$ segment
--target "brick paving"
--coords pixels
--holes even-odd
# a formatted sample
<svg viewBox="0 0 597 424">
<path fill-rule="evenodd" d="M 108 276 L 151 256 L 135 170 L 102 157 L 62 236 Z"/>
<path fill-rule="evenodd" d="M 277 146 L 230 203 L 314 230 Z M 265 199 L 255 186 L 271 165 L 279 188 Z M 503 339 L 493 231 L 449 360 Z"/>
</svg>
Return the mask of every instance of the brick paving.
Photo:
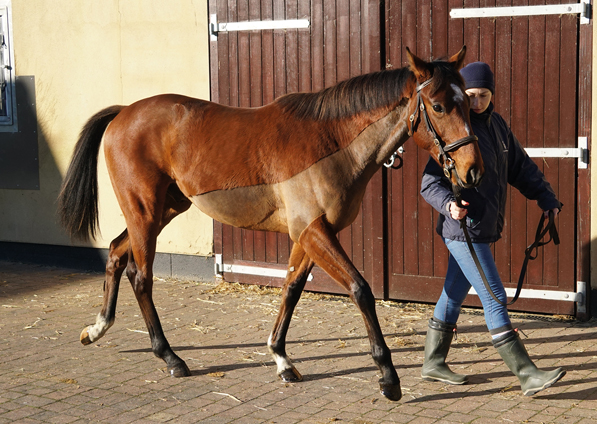
<svg viewBox="0 0 597 424">
<path fill-rule="evenodd" d="M 273 290 L 254 288 L 239 289 L 237 285 L 162 279 L 154 284 L 154 300 L 170 345 L 190 366 L 193 376 L 176 380 L 165 373 L 165 364 L 151 353 L 148 335 L 129 284 L 122 280 L 116 322 L 103 339 L 84 347 L 79 341 L 79 333 L 85 326 L 94 322 L 102 301 L 103 276 L 73 270 L 0 262 L 0 423 L 72 423 L 105 422 L 113 424 L 136 423 L 446 423 L 597 423 L 597 336 L 596 321 L 583 322 L 513 315 L 513 321 L 528 337 L 524 342 L 537 365 L 547 368 L 562 366 L 569 372 L 561 382 L 533 397 L 522 396 L 517 379 L 509 372 L 490 342 L 481 313 L 467 309 L 461 316 L 458 336 L 448 359 L 455 372 L 470 374 L 470 385 L 452 386 L 421 380 L 420 373 L 427 320 L 433 310 L 427 306 L 378 301 L 377 310 L 404 391 L 400 402 L 390 402 L 378 394 L 378 372 L 372 361 L 362 319 L 355 306 L 347 298 L 306 294 L 300 301 L 289 332 L 287 349 L 305 381 L 288 385 L 279 380 L 265 344 L 278 309 L 280 295 Z"/>
</svg>

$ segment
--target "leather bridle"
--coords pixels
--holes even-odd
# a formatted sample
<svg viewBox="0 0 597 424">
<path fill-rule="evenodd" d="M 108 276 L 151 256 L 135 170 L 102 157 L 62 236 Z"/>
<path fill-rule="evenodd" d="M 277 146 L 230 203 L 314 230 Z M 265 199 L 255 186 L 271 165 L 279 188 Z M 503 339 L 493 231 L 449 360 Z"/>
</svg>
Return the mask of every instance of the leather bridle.
<svg viewBox="0 0 597 424">
<path fill-rule="evenodd" d="M 455 161 L 447 154 L 465 145 L 478 140 L 477 136 L 471 135 L 462 138 L 454 142 L 447 144 L 443 141 L 435 129 L 428 114 L 423 100 L 421 94 L 422 89 L 431 83 L 432 77 L 416 87 L 417 97 L 417 105 L 414 112 L 410 115 L 408 124 L 408 135 L 412 137 L 418 124 L 420 115 L 422 115 L 427 129 L 432 134 L 434 143 L 437 147 L 439 152 L 438 158 L 443 165 L 445 175 L 449 180 L 453 169 L 455 171 Z M 459 185 L 464 188 L 464 184 L 457 172 L 455 174 Z"/>
</svg>

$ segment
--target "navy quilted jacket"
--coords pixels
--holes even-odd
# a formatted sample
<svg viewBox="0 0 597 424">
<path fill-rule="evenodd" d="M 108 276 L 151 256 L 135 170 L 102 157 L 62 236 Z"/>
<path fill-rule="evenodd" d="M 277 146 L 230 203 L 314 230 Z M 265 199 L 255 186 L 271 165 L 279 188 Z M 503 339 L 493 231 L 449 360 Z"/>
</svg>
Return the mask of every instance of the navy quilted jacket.
<svg viewBox="0 0 597 424">
<path fill-rule="evenodd" d="M 471 122 L 474 134 L 479 138 L 479 145 L 484 163 L 485 171 L 481 184 L 475 189 L 462 189 L 462 198 L 470 203 L 466 219 L 469 233 L 473 242 L 488 243 L 496 241 L 500 238 L 503 227 L 508 183 L 517 188 L 527 199 L 536 200 L 541 210 L 550 210 L 562 206 L 543 174 L 536 165 L 528 156 L 504 120 L 498 113 L 493 111 L 493 102 L 483 114 L 470 113 Z M 447 207 L 454 199 L 450 183 L 444 175 L 443 170 L 431 157 L 424 171 L 421 184 L 421 193 L 425 200 L 440 214 L 436 230 L 442 237 L 455 240 L 466 241 L 458 220 L 452 219 Z"/>
</svg>

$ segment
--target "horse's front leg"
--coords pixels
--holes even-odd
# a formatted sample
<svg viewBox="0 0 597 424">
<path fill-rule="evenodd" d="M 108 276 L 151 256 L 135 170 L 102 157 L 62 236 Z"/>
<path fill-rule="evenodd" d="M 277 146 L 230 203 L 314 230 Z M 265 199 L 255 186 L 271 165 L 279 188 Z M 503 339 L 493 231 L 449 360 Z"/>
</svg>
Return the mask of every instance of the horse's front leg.
<svg viewBox="0 0 597 424">
<path fill-rule="evenodd" d="M 309 274 L 314 264 L 312 260 L 307 256 L 300 245 L 294 244 L 290 255 L 288 271 L 285 281 L 280 309 L 271 334 L 268 340 L 268 347 L 273 356 L 277 366 L 277 373 L 280 378 L 287 382 L 294 382 L 302 380 L 302 376 L 294 366 L 287 355 L 285 347 L 286 336 L 294 309 L 299 300 L 307 280 Z"/>
<path fill-rule="evenodd" d="M 391 353 L 385 342 L 375 310 L 375 300 L 368 284 L 360 274 L 350 260 L 340 244 L 334 232 L 323 215 L 309 224 L 300 235 L 299 242 L 309 257 L 350 293 L 351 298 L 360 310 L 365 322 L 372 351 L 373 360 L 381 371 L 380 388 L 381 393 L 390 400 L 397 401 L 402 397 L 399 378 L 392 363 Z"/>
<path fill-rule="evenodd" d="M 106 271 L 103 292 L 103 305 L 99 314 L 97 315 L 95 324 L 87 327 L 81 332 L 80 339 L 81 343 L 87 345 L 99 340 L 114 323 L 120 280 L 123 272 L 127 264 L 129 248 L 129 243 L 127 229 L 123 233 L 111 242 L 106 267 Z"/>
</svg>

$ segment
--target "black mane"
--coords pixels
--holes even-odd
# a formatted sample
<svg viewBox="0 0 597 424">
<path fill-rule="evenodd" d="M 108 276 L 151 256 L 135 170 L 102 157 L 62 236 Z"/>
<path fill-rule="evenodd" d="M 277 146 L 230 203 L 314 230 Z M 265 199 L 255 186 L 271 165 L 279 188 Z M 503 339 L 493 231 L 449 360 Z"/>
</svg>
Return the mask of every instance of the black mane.
<svg viewBox="0 0 597 424">
<path fill-rule="evenodd" d="M 287 112 L 295 114 L 298 119 L 321 120 L 330 120 L 346 118 L 353 115 L 398 103 L 403 95 L 404 88 L 412 73 L 407 67 L 394 70 L 386 70 L 362 75 L 348 79 L 333 86 L 314 93 L 293 93 L 282 96 L 274 102 L 279 105 Z M 429 64 L 434 76 L 430 89 L 432 93 L 438 90 L 444 83 L 446 78 L 455 79 L 461 78 L 456 70 L 449 62 L 435 61 Z"/>
</svg>

